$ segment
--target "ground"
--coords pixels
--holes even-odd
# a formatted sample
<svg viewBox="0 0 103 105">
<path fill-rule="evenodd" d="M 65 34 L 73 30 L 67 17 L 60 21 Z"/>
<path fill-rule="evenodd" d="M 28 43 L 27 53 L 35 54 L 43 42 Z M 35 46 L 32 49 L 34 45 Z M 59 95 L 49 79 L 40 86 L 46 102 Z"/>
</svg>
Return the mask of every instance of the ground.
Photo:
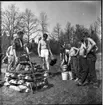
<svg viewBox="0 0 103 105">
<path fill-rule="evenodd" d="M 61 77 L 59 65 L 59 59 L 58 62 L 53 68 L 52 66 L 50 71 L 54 74 L 53 77 L 49 78 L 48 80 L 50 84 L 48 88 L 37 91 L 36 90 L 34 94 L 32 93 L 20 93 L 12 90 L 5 87 L 4 86 L 0 88 L 0 105 L 27 105 L 44 104 L 102 104 L 102 92 L 101 77 L 102 79 L 101 72 L 101 58 L 99 53 L 97 56 L 96 68 L 97 74 L 97 75 L 99 83 L 99 87 L 98 88 L 94 88 L 90 85 L 88 86 L 84 86 L 80 87 L 76 86 L 76 83 L 72 80 L 63 81 Z M 34 59 L 37 63 L 41 63 L 40 60 L 41 62 L 40 58 L 36 57 L 32 57 L 32 59 L 30 60 L 34 61 Z M 4 72 L 5 65 L 2 65 L 2 72 Z"/>
</svg>

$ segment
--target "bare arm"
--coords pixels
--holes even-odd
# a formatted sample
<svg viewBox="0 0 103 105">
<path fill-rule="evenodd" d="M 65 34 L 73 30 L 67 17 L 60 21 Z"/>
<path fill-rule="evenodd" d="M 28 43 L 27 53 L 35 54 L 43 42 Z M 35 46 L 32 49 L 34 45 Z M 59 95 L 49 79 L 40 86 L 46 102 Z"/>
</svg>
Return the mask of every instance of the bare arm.
<svg viewBox="0 0 103 105">
<path fill-rule="evenodd" d="M 8 58 L 9 54 L 8 56 L 9 47 L 6 52 L 6 55 Z"/>
<path fill-rule="evenodd" d="M 88 39 L 88 40 L 91 44 L 92 45 L 87 48 L 87 52 L 88 54 L 95 45 L 96 47 L 96 44 L 93 39 L 89 38 Z"/>
<path fill-rule="evenodd" d="M 26 48 L 27 54 L 29 54 L 29 50 L 27 46 Z"/>
<path fill-rule="evenodd" d="M 38 54 L 40 57 L 40 51 L 41 45 L 39 40 L 38 47 Z"/>
<path fill-rule="evenodd" d="M 77 51 L 76 52 L 75 56 L 78 54 L 79 50 L 78 48 L 74 47 L 72 48 Z"/>
<path fill-rule="evenodd" d="M 16 59 L 16 52 L 14 48 L 13 51 L 15 57 Z"/>
</svg>

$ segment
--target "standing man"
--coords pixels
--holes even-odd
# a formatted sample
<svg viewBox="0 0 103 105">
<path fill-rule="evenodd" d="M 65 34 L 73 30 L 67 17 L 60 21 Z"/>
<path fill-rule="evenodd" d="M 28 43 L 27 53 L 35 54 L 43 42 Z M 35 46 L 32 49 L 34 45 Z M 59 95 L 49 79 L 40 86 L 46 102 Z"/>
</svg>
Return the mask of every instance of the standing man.
<svg viewBox="0 0 103 105">
<path fill-rule="evenodd" d="M 89 72 L 88 78 L 90 83 L 94 84 L 92 85 L 97 85 L 97 80 L 95 67 L 96 59 L 96 52 L 98 49 L 98 47 L 97 47 L 95 42 L 92 38 L 88 37 L 85 35 L 84 38 L 85 41 L 87 46 L 87 61 Z"/>
<path fill-rule="evenodd" d="M 29 53 L 29 51 L 25 49 L 23 42 L 23 38 L 24 32 L 23 31 L 19 31 L 17 34 L 17 38 L 14 39 L 13 44 L 13 48 L 15 59 L 15 66 L 17 66 L 19 62 L 19 58 L 25 51 L 28 55 Z"/>
<path fill-rule="evenodd" d="M 78 79 L 78 58 L 77 57 L 79 49 L 75 47 L 71 47 L 69 53 L 71 65 L 71 69 L 73 77 L 73 78 L 76 82 Z"/>
<path fill-rule="evenodd" d="M 45 34 L 43 34 L 43 36 L 41 40 L 39 41 L 38 46 L 38 55 L 43 58 L 43 66 L 47 65 L 46 66 L 46 68 L 47 70 L 45 74 L 47 76 L 48 75 L 47 71 L 48 73 L 50 68 L 49 65 L 49 56 L 50 54 L 53 58 L 53 55 L 50 49 L 50 47 L 48 41 L 47 40 L 48 36 L 45 32 Z M 45 68 L 45 67 L 44 66 L 44 68 Z"/>
<path fill-rule="evenodd" d="M 86 45 L 84 41 L 84 39 L 81 39 L 80 43 L 79 54 L 79 80 L 77 82 L 79 83 L 76 85 L 81 86 L 83 86 L 84 85 L 88 75 L 88 68 L 86 54 Z"/>
</svg>

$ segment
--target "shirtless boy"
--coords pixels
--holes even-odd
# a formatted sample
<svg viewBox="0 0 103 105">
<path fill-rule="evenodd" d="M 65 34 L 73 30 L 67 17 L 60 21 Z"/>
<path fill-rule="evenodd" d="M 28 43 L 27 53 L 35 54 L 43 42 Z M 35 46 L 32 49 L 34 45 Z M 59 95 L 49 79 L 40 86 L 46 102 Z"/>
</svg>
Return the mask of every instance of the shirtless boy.
<svg viewBox="0 0 103 105">
<path fill-rule="evenodd" d="M 46 63 L 46 70 L 47 68 L 46 75 L 48 70 L 48 73 L 50 68 L 49 65 L 49 56 L 50 54 L 53 58 L 53 55 L 50 49 L 50 48 L 49 44 L 47 40 L 48 36 L 47 34 L 43 34 L 43 36 L 41 40 L 39 41 L 38 46 L 38 54 L 42 59 L 43 57 L 43 65 L 45 66 Z M 44 68 L 45 68 L 45 67 L 44 66 Z"/>
</svg>

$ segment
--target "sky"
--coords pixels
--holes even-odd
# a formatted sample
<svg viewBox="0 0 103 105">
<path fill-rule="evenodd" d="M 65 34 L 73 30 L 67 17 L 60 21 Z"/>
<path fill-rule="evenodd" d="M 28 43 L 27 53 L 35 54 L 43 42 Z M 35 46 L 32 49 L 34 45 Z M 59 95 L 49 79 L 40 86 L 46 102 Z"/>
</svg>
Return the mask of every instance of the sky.
<svg viewBox="0 0 103 105">
<path fill-rule="evenodd" d="M 89 28 L 90 24 L 94 23 L 97 19 L 97 17 L 100 17 L 101 11 L 101 1 L 14 1 L 10 2 L 12 1 L 6 2 L 7 1 L 3 2 L 2 0 L 1 5 L 1 6 L 4 10 L 5 9 L 11 4 L 15 4 L 18 7 L 20 11 L 24 11 L 26 8 L 31 9 L 32 13 L 33 12 L 38 18 L 41 12 L 45 12 L 47 14 L 48 18 L 48 25 L 49 23 L 48 29 L 51 33 L 53 29 L 53 27 L 55 27 L 58 22 L 60 24 L 62 29 L 65 29 L 67 22 L 70 22 L 72 26 L 76 25 L 77 24 L 83 25 L 88 28 Z"/>
</svg>

